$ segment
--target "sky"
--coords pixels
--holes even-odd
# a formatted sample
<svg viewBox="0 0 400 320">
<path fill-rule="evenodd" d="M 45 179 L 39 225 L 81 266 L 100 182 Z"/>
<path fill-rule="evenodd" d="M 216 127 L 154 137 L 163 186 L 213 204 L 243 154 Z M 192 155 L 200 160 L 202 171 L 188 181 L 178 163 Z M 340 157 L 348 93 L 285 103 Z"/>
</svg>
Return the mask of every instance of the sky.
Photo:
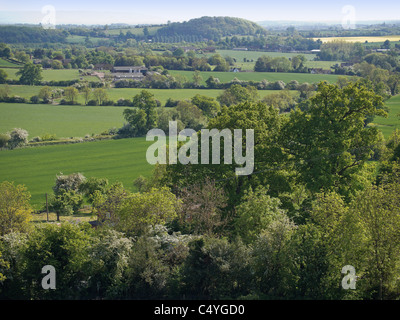
<svg viewBox="0 0 400 320">
<path fill-rule="evenodd" d="M 314 0 L 227 0 L 218 1 L 212 0 L 191 1 L 187 0 L 99 0 L 95 1 L 73 0 L 40 0 L 36 1 L 28 0 L 0 0 L 0 23 L 30 23 L 39 24 L 44 20 L 52 19 L 57 24 L 98 24 L 125 23 L 134 25 L 139 24 L 160 24 L 168 22 L 185 21 L 203 16 L 227 16 L 247 19 L 255 22 L 266 21 L 278 21 L 282 20 L 316 22 L 340 22 L 350 15 L 356 21 L 381 21 L 400 20 L 400 1 L 388 0 L 338 0 L 334 1 Z M 346 7 L 350 6 L 351 11 L 342 11 Z"/>
</svg>

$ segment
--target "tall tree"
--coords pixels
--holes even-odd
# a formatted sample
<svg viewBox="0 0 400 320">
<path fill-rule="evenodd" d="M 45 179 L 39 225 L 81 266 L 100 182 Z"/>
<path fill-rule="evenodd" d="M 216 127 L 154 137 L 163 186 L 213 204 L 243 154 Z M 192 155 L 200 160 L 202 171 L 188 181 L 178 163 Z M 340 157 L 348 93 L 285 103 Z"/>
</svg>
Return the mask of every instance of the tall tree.
<svg viewBox="0 0 400 320">
<path fill-rule="evenodd" d="M 41 65 L 35 65 L 32 63 L 26 63 L 23 68 L 19 70 L 16 74 L 21 76 L 20 77 L 19 81 L 21 84 L 25 84 L 32 85 L 37 84 L 41 79 L 42 81 L 42 69 Z"/>
<path fill-rule="evenodd" d="M 348 193 L 356 190 L 357 176 L 370 156 L 374 145 L 378 141 L 379 132 L 377 128 L 364 126 L 367 116 L 386 116 L 387 114 L 383 109 L 383 98 L 358 82 L 349 84 L 341 89 L 336 85 L 320 83 L 316 95 L 309 99 L 309 109 L 304 111 L 297 109 L 291 113 L 284 129 L 285 144 L 286 150 L 298 167 L 301 181 L 313 192 L 318 192 L 322 189 L 339 188 L 341 193 Z"/>
</svg>

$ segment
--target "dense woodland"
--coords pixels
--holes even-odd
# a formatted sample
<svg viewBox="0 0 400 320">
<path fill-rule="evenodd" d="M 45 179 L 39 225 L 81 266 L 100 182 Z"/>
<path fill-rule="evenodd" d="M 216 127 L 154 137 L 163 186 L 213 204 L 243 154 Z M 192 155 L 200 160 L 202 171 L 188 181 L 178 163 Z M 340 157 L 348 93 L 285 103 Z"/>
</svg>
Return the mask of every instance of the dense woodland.
<svg viewBox="0 0 400 320">
<path fill-rule="evenodd" d="M 47 209 L 59 216 L 75 216 L 86 205 L 97 219 L 88 223 L 76 219 L 71 222 L 33 223 L 29 189 L 5 179 L 0 183 L 0 299 L 355 299 L 400 299 L 400 131 L 396 130 L 386 139 L 373 121 L 389 114 L 384 101 L 399 93 L 400 67 L 397 48 L 386 42 L 387 52 L 374 52 L 362 45 L 337 41 L 325 44 L 307 39 L 292 29 L 285 30 L 285 37 L 275 34 L 271 36 L 256 25 L 237 20 L 210 18 L 202 29 L 197 26 L 201 19 L 186 24 L 173 23 L 157 31 L 156 37 L 192 37 L 193 45 L 203 49 L 212 44 L 219 48 L 259 41 L 262 48 L 275 45 L 267 39 L 278 39 L 275 47 L 298 46 L 299 51 L 320 48 L 319 61 L 345 61 L 350 66 L 337 66 L 336 72 L 344 76 L 336 83 L 321 82 L 317 84 L 250 82 L 235 81 L 226 86 L 210 76 L 206 83 L 207 89 L 225 89 L 217 98 L 208 98 L 200 93 L 190 100 L 169 99 L 164 107 L 145 89 L 173 82 L 169 70 L 205 71 L 218 68 L 226 72 L 235 62 L 230 58 L 214 53 L 207 58 L 199 57 L 165 41 L 163 54 L 154 54 L 155 43 L 147 47 L 133 37 L 130 45 L 96 46 L 88 40 L 85 45 L 67 45 L 64 40 L 79 29 L 41 31 L 28 27 L 0 26 L 0 58 L 20 64 L 17 84 L 40 85 L 41 92 L 28 101 L 33 105 L 54 103 L 56 93 L 40 81 L 44 65 L 56 70 L 76 68 L 90 69 L 97 64 L 116 66 L 143 65 L 158 73 L 141 92 L 130 99 L 110 102 L 104 94 L 105 83 L 94 90 L 86 83 L 68 84 L 57 97 L 68 105 L 76 103 L 78 95 L 88 93 L 85 104 L 124 106 L 125 125 L 113 131 L 114 138 L 144 137 L 151 128 L 167 129 L 170 120 L 178 121 L 179 129 L 254 129 L 254 172 L 246 176 L 235 175 L 237 164 L 157 164 L 150 177 L 139 176 L 133 183 L 138 192 L 131 191 L 120 182 L 110 182 L 107 177 L 86 177 L 79 172 L 56 175 Z M 291 72 L 306 72 L 304 56 L 300 54 L 292 58 L 262 56 L 256 61 L 254 71 Z M 0 136 L 1 148 L 13 149 L 27 145 L 27 132 L 21 129 Z M 57 271 L 57 290 L 44 290 L 41 285 L 43 265 L 53 265 Z M 356 289 L 344 289 L 342 267 L 353 265 L 357 274 Z M 257 92 L 271 87 L 281 92 L 260 99 Z M 21 45 L 28 37 L 38 43 L 45 42 L 50 46 Z M 197 36 L 215 38 L 211 41 L 198 46 Z M 11 98 L 4 89 L 0 92 L 2 101 L 10 103 Z M 201 89 L 196 75 L 188 87 Z M 220 139 L 220 153 L 225 155 L 227 141 Z M 135 87 L 133 83 L 117 82 L 114 87 Z M 207 153 L 211 163 L 211 152 L 200 148 L 197 158 Z M 0 82 L 12 84 L 6 75 L 0 73 Z M 234 42 L 232 34 L 245 35 Z M 98 29 L 91 36 L 105 36 Z M 41 64 L 32 64 L 32 59 L 41 59 Z M 245 136 L 240 146 L 245 150 Z M 234 146 L 227 150 L 234 154 Z"/>
</svg>

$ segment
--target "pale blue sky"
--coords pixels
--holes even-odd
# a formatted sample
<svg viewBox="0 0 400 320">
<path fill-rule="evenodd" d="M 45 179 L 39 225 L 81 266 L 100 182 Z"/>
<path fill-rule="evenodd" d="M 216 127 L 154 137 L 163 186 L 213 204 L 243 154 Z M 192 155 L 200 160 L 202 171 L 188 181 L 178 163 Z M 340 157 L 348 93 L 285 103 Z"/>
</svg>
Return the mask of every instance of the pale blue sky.
<svg viewBox="0 0 400 320">
<path fill-rule="evenodd" d="M 274 1 L 268 0 L 226 0 L 220 1 L 210 0 L 194 1 L 172 0 L 99 0 L 95 1 L 69 0 L 41 0 L 37 1 L 21 0 L 6 1 L 0 0 L 0 23 L 40 23 L 45 15 L 41 10 L 46 5 L 52 5 L 55 9 L 56 24 L 76 23 L 81 24 L 99 24 L 122 23 L 136 24 L 145 23 L 164 23 L 168 21 L 182 21 L 203 16 L 228 16 L 244 18 L 254 21 L 273 20 L 320 21 L 341 21 L 343 17 L 342 8 L 347 5 L 354 6 L 356 21 L 375 20 L 400 20 L 400 1 L 388 0 L 339 0 L 335 1 L 297 0 Z"/>
</svg>

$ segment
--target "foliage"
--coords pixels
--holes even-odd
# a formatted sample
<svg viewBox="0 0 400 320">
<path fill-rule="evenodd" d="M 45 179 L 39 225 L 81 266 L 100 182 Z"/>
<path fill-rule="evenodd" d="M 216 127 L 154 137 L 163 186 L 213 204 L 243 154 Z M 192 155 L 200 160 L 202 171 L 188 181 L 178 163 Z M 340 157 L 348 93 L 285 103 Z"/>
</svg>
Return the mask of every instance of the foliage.
<svg viewBox="0 0 400 320">
<path fill-rule="evenodd" d="M 3 236 L 8 233 L 13 232 L 24 232 L 28 230 L 32 210 L 29 202 L 30 198 L 30 194 L 24 186 L 20 185 L 15 185 L 7 181 L 3 181 L 0 185 L 0 235 Z"/>
<path fill-rule="evenodd" d="M 42 69 L 41 65 L 35 65 L 32 63 L 26 63 L 23 68 L 19 70 L 16 74 L 21 76 L 20 77 L 19 82 L 22 84 L 33 85 L 38 83 L 43 78 L 42 75 Z"/>
<path fill-rule="evenodd" d="M 10 133 L 9 132 L 10 138 L 7 143 L 8 143 L 9 148 L 12 149 L 23 146 L 28 143 L 28 133 L 26 130 L 19 128 L 14 128 Z"/>
</svg>

